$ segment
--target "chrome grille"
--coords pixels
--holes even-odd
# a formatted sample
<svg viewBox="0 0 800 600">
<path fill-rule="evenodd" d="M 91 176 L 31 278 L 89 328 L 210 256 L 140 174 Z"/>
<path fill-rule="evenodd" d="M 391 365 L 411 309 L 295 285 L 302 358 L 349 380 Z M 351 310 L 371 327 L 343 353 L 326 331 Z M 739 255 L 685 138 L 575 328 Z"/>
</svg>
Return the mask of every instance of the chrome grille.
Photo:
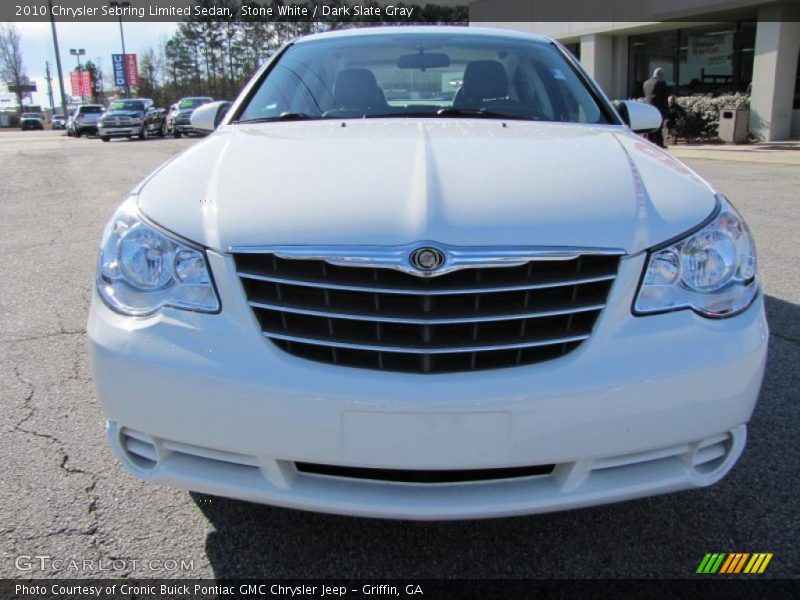
<svg viewBox="0 0 800 600">
<path fill-rule="evenodd" d="M 589 337 L 597 317 L 603 309 L 619 263 L 619 255 L 586 254 L 558 260 L 535 260 L 513 266 L 467 267 L 428 279 L 390 268 L 333 265 L 323 259 L 285 258 L 271 253 L 234 253 L 237 270 L 250 304 L 265 336 L 286 352 L 304 358 L 344 366 L 419 373 L 459 372 L 516 366 L 544 361 L 566 355 Z"/>
<path fill-rule="evenodd" d="M 133 125 L 133 120 L 128 117 L 111 117 L 102 120 L 102 125 L 108 127 L 131 126 Z"/>
</svg>

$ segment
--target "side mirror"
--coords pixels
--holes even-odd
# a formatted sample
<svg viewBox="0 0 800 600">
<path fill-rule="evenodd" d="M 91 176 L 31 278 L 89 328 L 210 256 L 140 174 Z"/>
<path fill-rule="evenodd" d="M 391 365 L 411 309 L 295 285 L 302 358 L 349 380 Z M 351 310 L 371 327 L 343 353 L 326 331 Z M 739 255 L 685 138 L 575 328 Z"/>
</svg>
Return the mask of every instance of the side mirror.
<svg viewBox="0 0 800 600">
<path fill-rule="evenodd" d="M 191 125 L 194 130 L 206 133 L 211 133 L 216 129 L 224 117 L 230 107 L 231 103 L 226 101 L 218 101 L 203 105 L 194 110 L 190 118 Z"/>
<path fill-rule="evenodd" d="M 663 122 L 663 118 L 660 111 L 652 105 L 641 102 L 630 100 L 620 101 L 618 111 L 624 122 L 636 133 L 646 133 L 658 130 L 662 127 Z"/>
</svg>

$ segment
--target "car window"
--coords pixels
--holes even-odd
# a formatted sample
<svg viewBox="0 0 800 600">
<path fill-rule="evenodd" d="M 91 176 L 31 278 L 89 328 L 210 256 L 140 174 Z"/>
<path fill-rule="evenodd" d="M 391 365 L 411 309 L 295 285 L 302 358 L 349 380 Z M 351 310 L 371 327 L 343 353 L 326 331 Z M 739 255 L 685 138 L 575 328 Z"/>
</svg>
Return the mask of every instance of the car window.
<svg viewBox="0 0 800 600">
<path fill-rule="evenodd" d="M 196 107 L 211 101 L 211 99 L 207 98 L 188 98 L 180 101 L 179 105 L 179 109 L 195 108 Z"/>
<path fill-rule="evenodd" d="M 22 118 L 41 118 L 39 114 L 37 113 L 23 113 Z"/>
<path fill-rule="evenodd" d="M 80 108 L 80 112 L 85 114 L 89 114 L 102 113 L 104 108 L 100 106 L 83 106 Z"/>
<path fill-rule="evenodd" d="M 242 121 L 279 118 L 288 113 L 323 118 L 399 117 L 493 116 L 548 121 L 584 123 L 613 123 L 610 109 L 596 97 L 557 48 L 548 42 L 504 37 L 441 33 L 406 34 L 389 33 L 312 40 L 291 45 L 276 62 L 236 119 Z"/>
<path fill-rule="evenodd" d="M 110 105 L 110 110 L 141 111 L 145 110 L 144 102 L 139 100 L 121 100 L 115 102 Z"/>
</svg>

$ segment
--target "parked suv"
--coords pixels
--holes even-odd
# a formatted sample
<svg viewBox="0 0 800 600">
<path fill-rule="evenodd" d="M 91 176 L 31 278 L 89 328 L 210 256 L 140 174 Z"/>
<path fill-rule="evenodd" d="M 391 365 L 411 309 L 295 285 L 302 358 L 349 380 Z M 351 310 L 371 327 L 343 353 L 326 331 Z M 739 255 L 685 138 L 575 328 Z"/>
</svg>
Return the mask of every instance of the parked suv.
<svg viewBox="0 0 800 600">
<path fill-rule="evenodd" d="M 23 131 L 30 129 L 39 130 L 43 130 L 44 128 L 42 115 L 38 113 L 22 113 L 20 120 L 20 126 Z"/>
<path fill-rule="evenodd" d="M 180 138 L 182 135 L 194 133 L 190 120 L 191 116 L 196 108 L 213 101 L 213 98 L 207 97 L 188 97 L 182 99 L 175 104 L 169 114 L 168 119 L 168 132 L 173 134 L 174 138 Z"/>
<path fill-rule="evenodd" d="M 67 134 L 76 137 L 80 137 L 84 134 L 95 134 L 98 130 L 98 123 L 105 111 L 105 107 L 101 105 L 91 104 L 85 104 L 77 107 L 74 111 L 71 118 L 68 123 L 67 128 Z"/>
<path fill-rule="evenodd" d="M 62 130 L 66 128 L 67 119 L 64 115 L 60 114 L 54 114 L 52 118 L 51 125 L 52 130 Z"/>
<path fill-rule="evenodd" d="M 319 34 L 287 43 L 256 75 L 213 133 L 137 185 L 110 221 L 102 237 L 88 331 L 95 382 L 111 445 L 126 468 L 145 480 L 251 501 L 327 512 L 415 519 L 489 517 L 575 508 L 714 484 L 729 472 L 741 454 L 764 372 L 768 335 L 753 239 L 744 220 L 729 200 L 681 162 L 637 134 L 661 128 L 662 115 L 651 105 L 627 100 L 616 110 L 569 52 L 552 40 L 527 34 L 455 27 L 386 27 Z M 224 104 L 211 103 L 194 110 L 192 127 L 211 132 Z"/>
<path fill-rule="evenodd" d="M 152 100 L 144 98 L 137 99 L 124 99 L 113 102 L 99 124 L 99 134 L 103 142 L 107 142 L 113 137 L 126 137 L 130 138 L 137 137 L 142 140 L 146 139 L 151 135 L 164 136 L 166 125 L 164 111 L 155 107 Z"/>
</svg>

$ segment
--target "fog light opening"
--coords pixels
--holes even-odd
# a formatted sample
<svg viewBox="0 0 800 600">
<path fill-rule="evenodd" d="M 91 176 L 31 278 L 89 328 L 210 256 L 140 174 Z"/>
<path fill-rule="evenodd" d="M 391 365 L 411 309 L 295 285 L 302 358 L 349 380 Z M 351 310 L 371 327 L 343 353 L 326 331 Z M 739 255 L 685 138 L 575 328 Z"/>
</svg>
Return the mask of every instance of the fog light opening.
<svg viewBox="0 0 800 600">
<path fill-rule="evenodd" d="M 712 478 L 727 468 L 734 444 L 733 436 L 729 432 L 722 435 L 699 442 L 692 455 L 691 462 L 692 467 L 697 474 L 705 478 Z"/>
<path fill-rule="evenodd" d="M 159 461 L 159 453 L 158 446 L 154 440 L 145 434 L 126 429 L 122 429 L 120 433 L 120 442 L 126 458 L 135 466 L 139 469 L 146 471 L 150 471 L 156 467 Z"/>
</svg>

